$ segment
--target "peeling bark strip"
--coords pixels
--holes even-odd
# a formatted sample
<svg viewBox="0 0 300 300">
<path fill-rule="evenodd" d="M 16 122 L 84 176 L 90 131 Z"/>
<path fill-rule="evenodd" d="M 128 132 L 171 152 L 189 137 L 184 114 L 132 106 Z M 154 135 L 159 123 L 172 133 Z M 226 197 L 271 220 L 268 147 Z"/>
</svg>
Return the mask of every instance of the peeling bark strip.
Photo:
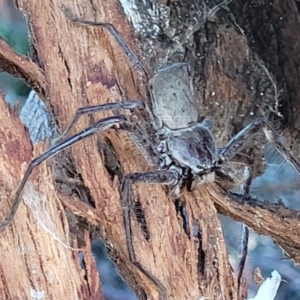
<svg viewBox="0 0 300 300">
<path fill-rule="evenodd" d="M 300 64 L 299 37 L 293 33 L 299 28 L 296 10 L 292 1 L 259 1 L 256 6 L 250 6 L 248 1 L 235 1 L 217 11 L 213 18 L 209 13 L 218 3 L 211 1 L 207 4 L 192 1 L 170 2 L 167 7 L 162 1 L 155 6 L 143 6 L 145 2 L 137 2 L 125 9 L 116 1 L 55 0 L 51 1 L 18 0 L 18 6 L 27 15 L 31 31 L 32 42 L 38 55 L 38 65 L 13 52 L 4 42 L 0 40 L 0 68 L 25 79 L 49 103 L 60 130 L 64 130 L 79 107 L 129 99 L 147 100 L 144 78 L 130 62 L 115 39 L 106 29 L 82 26 L 70 22 L 61 10 L 62 4 L 84 20 L 113 23 L 130 48 L 136 53 L 142 48 L 140 59 L 151 75 L 160 66 L 180 61 L 187 61 L 191 67 L 200 112 L 203 117 L 213 116 L 213 131 L 218 146 L 222 148 L 232 136 L 256 117 L 264 115 L 279 129 L 285 129 L 284 134 L 296 157 L 300 157 L 297 120 L 300 79 L 296 66 Z M 275 239 L 295 260 L 299 262 L 298 237 L 293 234 L 299 225 L 298 215 L 279 205 L 274 212 L 273 205 L 251 201 L 245 205 L 213 185 L 205 185 L 195 192 L 183 194 L 190 228 L 196 223 L 199 231 L 197 237 L 189 238 L 184 229 L 182 218 L 162 187 L 142 185 L 133 187 L 135 197 L 140 203 L 147 225 L 150 241 L 146 240 L 136 219 L 132 222 L 135 250 L 138 262 L 166 287 L 168 299 L 238 299 L 236 282 L 227 259 L 227 252 L 216 209 Z M 77 234 L 70 246 L 75 247 L 82 242 L 89 246 L 89 239 L 82 224 L 78 222 L 68 224 L 62 204 L 74 214 L 85 218 L 89 224 L 98 225 L 121 274 L 141 299 L 159 299 L 158 288 L 129 261 L 125 240 L 117 178 L 113 178 L 105 168 L 108 164 L 99 146 L 109 139 L 110 150 L 124 174 L 149 169 L 125 132 L 109 130 L 102 135 L 92 137 L 64 153 L 63 164 L 69 159 L 73 163 L 67 166 L 84 180 L 80 192 L 71 196 L 56 189 L 51 165 L 44 164 L 29 178 L 38 192 L 47 198 L 46 209 L 55 227 L 55 236 L 68 246 L 70 229 Z M 76 253 L 59 243 L 41 227 L 27 206 L 22 204 L 13 224 L 1 234 L 0 243 L 1 299 L 30 299 L 30 290 L 44 292 L 50 299 L 98 299 L 101 295 L 101 288 L 97 286 L 92 259 L 86 259 L 87 281 L 83 278 Z M 21 177 L 25 164 L 42 152 L 42 146 L 36 147 L 33 154 L 27 134 L 16 116 L 11 113 L 1 99 L 1 152 L 0 167 L 3 196 L 1 207 L 1 218 L 8 210 L 12 193 Z M 264 139 L 259 135 L 246 152 L 258 175 L 264 168 L 262 161 Z M 84 129 L 94 120 L 109 116 L 109 112 L 79 119 L 76 131 Z M 259 211 L 264 216 L 261 227 L 256 221 Z M 132 19 L 133 7 L 141 18 Z M 134 29 L 141 43 L 134 44 Z M 123 10 L 134 24 L 132 29 Z M 275 230 L 280 223 L 281 231 Z"/>
</svg>

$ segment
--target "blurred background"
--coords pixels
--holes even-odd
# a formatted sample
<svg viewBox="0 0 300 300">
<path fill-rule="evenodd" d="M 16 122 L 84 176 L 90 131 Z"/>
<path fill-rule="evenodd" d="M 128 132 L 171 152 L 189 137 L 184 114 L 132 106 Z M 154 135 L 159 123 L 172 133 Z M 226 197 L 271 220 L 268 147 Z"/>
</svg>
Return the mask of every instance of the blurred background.
<svg viewBox="0 0 300 300">
<path fill-rule="evenodd" d="M 250 230 L 249 251 L 244 272 L 244 276 L 247 280 L 249 292 L 249 297 L 254 297 L 258 288 L 253 279 L 254 268 L 260 267 L 263 277 L 270 277 L 273 270 L 277 270 L 283 278 L 275 300 L 292 300 L 300 299 L 300 269 L 285 257 L 281 249 L 269 237 L 259 236 Z M 284 202 L 286 206 L 295 210 L 300 210 L 300 176 L 293 171 L 273 149 L 267 149 L 266 156 L 268 167 L 264 174 L 253 181 L 251 189 L 251 194 L 261 199 L 266 198 L 271 201 L 276 201 L 276 197 L 280 197 Z M 12 106 L 19 103 L 20 113 L 21 118 L 25 125 L 31 124 L 28 111 L 36 110 L 35 104 L 43 111 L 45 117 L 43 121 L 48 129 L 43 136 L 35 136 L 33 131 L 29 130 L 34 144 L 44 138 L 52 136 L 55 131 L 51 126 L 45 107 L 25 83 L 5 73 L 0 73 L 0 88 L 6 99 Z M 0 36 L 19 53 L 26 55 L 30 52 L 30 46 L 28 41 L 26 21 L 21 14 L 14 6 L 13 1 L 5 0 L 0 0 Z M 101 240 L 94 240 L 92 249 L 100 274 L 106 300 L 137 299 L 130 289 L 119 276 L 112 262 L 108 259 L 104 245 Z M 222 223 L 232 266 L 236 271 L 239 261 L 239 250 L 241 239 L 241 224 L 221 215 Z"/>
</svg>

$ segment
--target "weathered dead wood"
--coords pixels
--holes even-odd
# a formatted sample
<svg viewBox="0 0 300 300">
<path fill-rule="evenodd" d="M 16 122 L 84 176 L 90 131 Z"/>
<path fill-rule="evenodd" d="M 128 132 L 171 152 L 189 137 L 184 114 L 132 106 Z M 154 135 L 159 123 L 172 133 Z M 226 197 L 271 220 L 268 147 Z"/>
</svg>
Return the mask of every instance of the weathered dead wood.
<svg viewBox="0 0 300 300">
<path fill-rule="evenodd" d="M 228 262 L 225 244 L 214 202 L 221 212 L 241 221 L 261 233 L 271 235 L 297 261 L 298 238 L 288 226 L 298 226 L 298 216 L 290 212 L 283 223 L 280 213 L 272 219 L 272 205 L 265 204 L 266 208 L 236 203 L 214 185 L 203 187 L 193 194 L 184 194 L 189 216 L 198 224 L 201 238 L 189 239 L 184 232 L 181 218 L 176 212 L 174 205 L 168 198 L 165 190 L 157 186 L 140 186 L 134 188 L 135 197 L 141 202 L 150 235 L 150 244 L 145 239 L 136 221 L 133 228 L 135 249 L 139 262 L 165 285 L 168 291 L 168 299 L 198 299 L 202 296 L 212 299 L 237 299 L 235 279 Z M 59 127 L 64 129 L 78 107 L 117 101 L 121 99 L 147 99 L 143 76 L 134 68 L 112 36 L 105 29 L 82 27 L 69 22 L 59 8 L 64 5 L 85 19 L 113 23 L 130 47 L 136 52 L 138 47 L 134 45 L 131 28 L 117 1 L 108 1 L 95 4 L 88 1 L 19 1 L 18 5 L 28 15 L 34 44 L 39 58 L 39 65 L 32 76 L 35 81 L 42 68 L 46 80 L 42 80 L 45 100 L 49 101 Z M 85 217 L 89 223 L 99 226 L 103 238 L 109 247 L 113 258 L 122 275 L 142 299 L 147 298 L 158 299 L 158 292 L 155 286 L 128 261 L 118 188 L 119 184 L 118 178 L 112 178 L 105 168 L 103 153 L 98 150 L 99 141 L 105 143 L 104 136 L 112 144 L 123 173 L 148 169 L 145 163 L 125 133 L 111 130 L 102 135 L 91 138 L 73 147 L 66 155 L 72 159 L 77 173 L 81 175 L 86 192 L 93 201 L 94 205 L 84 204 L 76 195 L 72 197 L 56 192 L 51 168 L 44 166 L 39 168 L 30 179 L 38 191 L 47 197 L 47 207 L 59 238 L 66 243 L 69 230 L 61 203 L 77 215 Z M 192 67 L 200 111 L 215 118 L 214 132 L 221 147 L 229 138 L 252 118 L 264 111 L 265 107 L 274 107 L 273 89 L 266 98 L 253 100 L 258 94 L 251 94 L 247 79 L 259 84 L 270 75 L 265 74 L 263 62 L 253 55 L 247 39 L 225 18 L 220 19 L 225 22 L 208 23 L 203 19 L 194 37 L 193 53 L 189 53 L 187 59 Z M 5 276 L 1 282 L 5 299 L 19 297 L 21 288 L 26 292 L 24 297 L 28 297 L 31 284 L 36 290 L 45 289 L 49 296 L 58 299 L 93 299 L 101 292 L 95 286 L 93 266 L 87 268 L 87 275 L 93 277 L 87 282 L 83 282 L 75 252 L 62 246 L 43 230 L 32 216 L 29 208 L 22 205 L 12 226 L 0 235 L 8 237 L 0 239 L 1 249 L 10 249 L 1 253 L 1 267 Z M 22 175 L 20 165 L 41 152 L 41 146 L 31 152 L 30 144 L 22 126 L 13 124 L 12 134 L 3 126 L 3 156 L 2 177 L 6 184 L 2 216 L 8 210 L 11 194 Z M 44 263 L 50 263 L 49 268 L 57 270 L 57 282 L 63 282 L 63 290 L 71 293 L 67 295 L 53 294 L 61 291 L 58 287 L 49 289 L 49 280 L 45 275 L 39 287 L 31 273 L 37 263 L 41 270 L 37 273 L 43 275 Z M 25 242 L 26 251 L 30 251 L 30 257 L 25 256 L 19 282 L 8 279 L 9 267 L 21 260 L 17 250 L 21 246 L 20 232 Z M 10 136 L 27 150 L 16 158 L 10 153 L 21 153 L 15 143 L 11 148 L 19 150 L 6 153 Z M 149 62 L 155 61 L 155 55 L 162 55 L 166 49 L 156 43 L 155 54 L 149 55 Z M 85 128 L 93 120 L 85 117 L 78 121 L 77 130 Z M 28 250 L 27 239 L 42 247 L 34 251 Z M 10 51 L 5 48 L 1 48 L 6 54 L 0 58 L 0 66 L 6 61 Z M 18 121 L 16 117 L 3 118 L 7 125 Z M 206 60 L 197 61 L 196 50 L 206 56 Z M 275 221 L 280 222 L 282 231 L 274 230 Z M 266 218 L 258 224 L 256 216 L 261 214 Z M 247 67 L 251 72 L 250 80 L 245 72 Z M 178 14 L 187 15 L 186 11 L 178 9 Z M 175 55 L 164 60 L 176 61 Z M 43 254 L 51 251 L 50 259 Z M 171 24 L 176 28 L 174 15 Z M 98 114 L 99 119 L 109 114 Z M 8 110 L 0 110 L 6 116 Z M 283 8 L 277 3 L 276 9 Z M 295 22 L 292 17 L 287 22 Z M 293 237 L 297 241 L 292 245 Z M 182 1 L 183 6 L 189 1 Z M 256 104 L 265 103 L 263 107 Z M 262 230 L 260 224 L 266 225 Z"/>
<path fill-rule="evenodd" d="M 33 40 L 48 82 L 49 98 L 59 125 L 64 129 L 78 107 L 120 100 L 121 96 L 127 99 L 145 99 L 145 92 L 141 76 L 128 61 L 110 34 L 102 29 L 91 29 L 71 24 L 60 10 L 62 4 L 71 8 L 76 12 L 82 9 L 84 1 L 78 7 L 72 2 L 51 2 L 19 1 L 19 6 L 27 12 L 30 21 Z M 219 221 L 212 203 L 208 200 L 202 208 L 202 213 L 211 217 L 205 221 L 199 219 L 199 225 L 203 227 L 203 236 L 202 247 L 207 250 L 208 261 L 213 259 L 215 264 L 206 264 L 202 276 L 197 269 L 198 255 L 198 245 L 193 240 L 189 240 L 185 234 L 180 220 L 171 201 L 166 196 L 166 192 L 161 188 L 153 185 L 135 188 L 136 197 L 140 199 L 144 210 L 151 238 L 151 245 L 145 241 L 138 226 L 134 226 L 135 248 L 139 262 L 165 285 L 168 291 L 168 299 L 198 299 L 203 295 L 221 295 L 226 299 L 231 299 L 234 292 L 234 282 L 227 260 L 227 256 Z M 147 296 L 158 300 L 158 292 L 155 286 L 130 264 L 127 257 L 117 181 L 112 179 L 104 167 L 102 154 L 98 152 L 97 143 L 98 137 L 94 137 L 72 148 L 72 154 L 77 170 L 81 175 L 85 185 L 95 203 L 94 213 L 98 216 L 94 222 L 99 221 L 102 235 L 115 255 L 115 259 L 122 274 L 142 298 L 145 289 Z M 141 157 L 138 161 L 139 154 L 124 133 L 110 131 L 104 135 L 111 141 L 121 165 L 125 173 L 147 169 Z M 134 50 L 129 25 L 117 7 L 117 3 L 111 2 L 93 7 L 87 2 L 83 12 L 86 19 L 94 19 L 93 10 L 97 11 L 100 19 L 114 23 L 124 38 Z M 45 196 L 50 194 L 47 189 L 53 190 L 53 184 L 49 184 L 49 177 L 48 184 L 44 182 L 38 185 Z M 66 196 L 62 196 L 65 204 L 72 203 L 69 207 L 81 207 L 80 200 L 74 197 L 69 202 Z M 78 123 L 77 129 L 85 128 L 89 123 L 88 118 L 82 118 Z M 40 178 L 45 178 L 41 167 L 37 172 Z M 57 216 L 52 219 L 55 224 L 61 222 Z M 19 213 L 14 224 L 19 222 Z M 84 211 L 84 216 L 88 216 L 88 211 Z M 49 207 L 54 204 L 48 200 Z M 216 240 L 212 245 L 212 236 Z M 206 226 L 211 222 L 212 226 Z M 65 251 L 72 253 L 70 249 Z"/>
<path fill-rule="evenodd" d="M 39 193 L 27 189 L 27 201 L 39 201 L 44 200 L 47 212 L 55 227 L 55 237 L 46 232 L 33 216 L 28 206 L 22 205 L 13 226 L 1 233 L 1 266 L 0 299 L 30 299 L 35 295 L 42 295 L 59 299 L 90 299 L 88 285 L 84 282 L 78 259 L 78 251 L 72 251 L 68 249 L 69 243 L 69 226 L 62 206 L 54 188 L 49 185 L 53 178 L 52 170 L 44 164 L 42 177 L 38 173 L 30 179 L 35 186 L 40 186 Z M 5 215 L 10 204 L 13 191 L 22 175 L 23 168 L 31 157 L 42 151 L 42 147 L 36 147 L 34 153 L 27 132 L 17 116 L 17 111 L 10 111 L 1 94 L 0 108 L 1 116 L 0 120 L 1 136 L 1 165 L 0 169 L 1 187 L 1 216 Z M 101 296 L 101 290 L 97 289 L 97 294 Z"/>
<path fill-rule="evenodd" d="M 300 246 L 300 235 L 297 229 L 300 225 L 300 212 L 289 209 L 280 201 L 277 203 L 271 203 L 266 200 L 264 201 L 260 201 L 254 198 L 247 198 L 220 190 L 217 193 L 215 189 L 206 189 L 212 197 L 218 211 L 223 214 L 227 215 L 236 220 L 244 223 L 256 231 L 256 233 L 269 236 L 282 248 L 287 256 L 292 259 L 299 265 L 300 259 L 299 252 Z"/>
</svg>

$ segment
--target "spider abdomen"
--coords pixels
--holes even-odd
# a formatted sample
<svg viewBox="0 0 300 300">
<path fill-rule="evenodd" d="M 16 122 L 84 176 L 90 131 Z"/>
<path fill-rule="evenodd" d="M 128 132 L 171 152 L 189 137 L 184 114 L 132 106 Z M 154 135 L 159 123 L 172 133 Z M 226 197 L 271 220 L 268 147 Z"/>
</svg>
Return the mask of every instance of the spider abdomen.
<svg viewBox="0 0 300 300">
<path fill-rule="evenodd" d="M 183 63 L 179 63 L 169 67 L 159 70 L 154 76 L 151 82 L 153 94 L 155 115 L 159 118 L 161 123 L 160 126 L 164 125 L 168 127 L 169 129 L 174 130 L 181 128 L 185 128 L 198 121 L 198 111 L 194 100 L 194 96 L 190 81 L 187 64 Z"/>
</svg>

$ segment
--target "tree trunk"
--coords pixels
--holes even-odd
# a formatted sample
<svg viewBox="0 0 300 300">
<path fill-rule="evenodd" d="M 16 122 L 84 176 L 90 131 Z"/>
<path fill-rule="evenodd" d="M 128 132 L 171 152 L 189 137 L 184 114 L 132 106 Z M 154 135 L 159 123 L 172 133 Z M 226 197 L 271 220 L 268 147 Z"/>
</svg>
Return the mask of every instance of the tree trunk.
<svg viewBox="0 0 300 300">
<path fill-rule="evenodd" d="M 145 75 L 130 60 L 113 35 L 106 28 L 82 26 L 71 22 L 62 11 L 71 11 L 75 16 L 90 21 L 112 23 L 132 51 L 138 55 L 141 63 L 151 76 L 158 68 L 186 60 L 190 66 L 200 117 L 213 117 L 213 131 L 218 147 L 223 148 L 230 138 L 254 119 L 263 115 L 285 136 L 286 145 L 291 147 L 296 158 L 300 157 L 298 135 L 298 88 L 300 79 L 297 68 L 300 62 L 299 38 L 295 33 L 299 27 L 296 6 L 292 0 L 282 1 L 236 1 L 215 11 L 216 1 L 202 1 L 160 2 L 152 5 L 138 2 L 125 10 L 118 1 L 55 0 L 51 1 L 18 0 L 18 5 L 28 18 L 32 42 L 37 55 L 33 61 L 14 53 L 4 42 L 0 40 L 0 69 L 22 78 L 44 99 L 62 133 L 78 108 L 128 99 L 140 99 L 150 106 Z M 166 295 L 128 259 L 119 189 L 120 178 L 115 175 L 150 170 L 142 156 L 124 131 L 111 129 L 83 141 L 57 157 L 55 169 L 44 163 L 33 172 L 23 198 L 27 205 L 22 204 L 11 226 L 0 234 L 1 299 L 31 299 L 33 292 L 43 293 L 50 299 L 103 299 L 102 290 L 98 281 L 95 264 L 90 254 L 90 240 L 96 225 L 121 275 L 141 299 L 238 299 L 236 275 L 231 269 L 217 211 L 243 222 L 261 234 L 270 235 L 291 256 L 299 263 L 300 238 L 294 233 L 300 221 L 298 214 L 278 204 L 261 203 L 254 198 L 245 204 L 242 197 L 233 195 L 214 184 L 205 184 L 193 193 L 185 192 L 181 199 L 185 204 L 190 228 L 196 225 L 199 231 L 197 236 L 188 237 L 184 229 L 184 220 L 164 188 L 157 185 L 133 185 L 134 198 L 140 200 L 140 210 L 145 217 L 150 240 L 146 239 L 136 217 L 132 223 L 134 248 L 138 262 L 166 288 Z M 46 149 L 46 145 L 39 145 L 32 150 L 28 135 L 14 112 L 10 111 L 3 99 L 0 112 L 2 143 L 1 151 L 2 219 L 9 209 L 12 196 L 28 162 Z M 263 155 L 265 139 L 259 134 L 246 149 L 256 175 L 264 171 Z M 72 133 L 79 132 L 96 120 L 112 115 L 110 111 L 80 118 Z M 79 264 L 78 248 L 85 253 L 85 278 Z M 57 178 L 63 177 L 64 184 L 55 184 L 53 169 Z M 33 210 L 32 200 L 38 200 L 42 203 Z M 71 185 L 74 178 L 80 185 Z M 42 210 L 43 200 L 47 214 Z M 65 174 L 72 174 L 72 178 L 67 178 Z"/>
</svg>

